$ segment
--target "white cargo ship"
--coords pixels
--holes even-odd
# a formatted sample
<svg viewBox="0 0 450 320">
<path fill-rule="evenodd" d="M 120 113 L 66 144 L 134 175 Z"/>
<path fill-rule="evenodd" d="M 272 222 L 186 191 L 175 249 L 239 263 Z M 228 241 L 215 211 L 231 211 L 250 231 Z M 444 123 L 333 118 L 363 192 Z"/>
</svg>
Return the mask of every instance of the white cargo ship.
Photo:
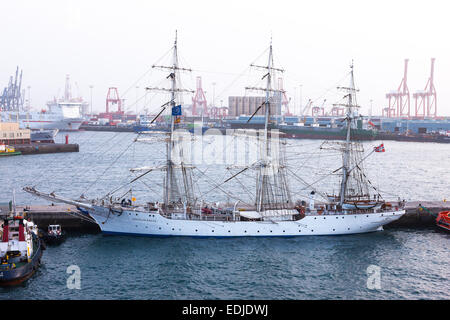
<svg viewBox="0 0 450 320">
<path fill-rule="evenodd" d="M 2 121 L 8 122 L 12 121 L 19 122 L 21 128 L 28 128 L 32 130 L 47 129 L 55 130 L 56 129 L 60 131 L 78 131 L 83 121 L 82 111 L 86 109 L 87 103 L 80 98 L 72 98 L 71 94 L 69 77 L 67 74 L 64 97 L 60 99 L 55 99 L 47 103 L 48 110 L 44 109 L 40 111 L 5 111 L 1 113 Z"/>
</svg>

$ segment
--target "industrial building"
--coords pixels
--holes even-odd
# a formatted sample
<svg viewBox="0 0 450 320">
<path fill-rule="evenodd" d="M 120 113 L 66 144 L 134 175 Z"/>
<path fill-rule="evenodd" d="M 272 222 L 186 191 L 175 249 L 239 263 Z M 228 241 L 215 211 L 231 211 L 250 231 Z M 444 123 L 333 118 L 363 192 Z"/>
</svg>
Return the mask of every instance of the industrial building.
<svg viewBox="0 0 450 320">
<path fill-rule="evenodd" d="M 12 145 L 25 144 L 30 144 L 30 129 L 19 129 L 19 123 L 11 122 L 0 122 L 0 144 Z"/>
<path fill-rule="evenodd" d="M 229 111 L 228 115 L 236 117 L 243 115 L 251 115 L 264 103 L 266 98 L 263 96 L 229 96 L 228 101 L 228 106 Z M 271 101 L 270 106 L 270 114 L 276 116 L 281 115 L 281 103 L 278 101 Z M 257 115 L 264 115 L 264 108 L 260 108 L 256 114 Z"/>
</svg>

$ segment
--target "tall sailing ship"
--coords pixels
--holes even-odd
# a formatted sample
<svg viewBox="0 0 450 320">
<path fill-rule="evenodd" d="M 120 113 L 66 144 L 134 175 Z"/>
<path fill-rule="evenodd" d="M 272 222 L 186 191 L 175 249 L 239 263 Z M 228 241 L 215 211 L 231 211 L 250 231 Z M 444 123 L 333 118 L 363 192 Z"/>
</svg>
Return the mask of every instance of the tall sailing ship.
<svg viewBox="0 0 450 320">
<path fill-rule="evenodd" d="M 100 199 L 88 200 L 83 196 L 75 200 L 41 192 L 32 187 L 24 187 L 25 191 L 53 202 L 61 202 L 74 205 L 87 212 L 98 224 L 103 232 L 109 234 L 122 234 L 146 236 L 185 236 L 218 237 L 261 236 L 338 235 L 370 232 L 382 230 L 383 226 L 400 218 L 405 212 L 402 208 L 393 206 L 376 196 L 372 198 L 369 193 L 367 179 L 363 171 L 362 145 L 356 141 L 352 141 L 351 128 L 355 120 L 356 100 L 352 66 L 350 87 L 346 88 L 346 114 L 347 132 L 345 142 L 337 145 L 343 156 L 341 171 L 342 176 L 338 195 L 327 195 L 326 203 L 316 203 L 314 194 L 321 192 L 313 188 L 309 201 L 294 201 L 288 184 L 283 144 L 275 146 L 273 142 L 277 133 L 272 132 L 269 120 L 277 91 L 272 85 L 273 74 L 284 70 L 274 67 L 273 61 L 272 44 L 270 44 L 268 62 L 266 66 L 251 65 L 264 71 L 265 87 L 247 87 L 248 90 L 256 90 L 265 92 L 265 100 L 254 113 L 264 109 L 265 121 L 263 133 L 257 139 L 260 143 L 260 152 L 256 162 L 242 168 L 223 183 L 225 183 L 237 177 L 248 169 L 256 171 L 256 192 L 252 204 L 242 201 L 221 205 L 200 201 L 193 192 L 192 166 L 180 157 L 173 158 L 174 150 L 174 128 L 178 124 L 180 111 L 179 96 L 186 91 L 178 87 L 179 71 L 191 71 L 178 66 L 177 40 L 175 38 L 172 66 L 157 66 L 169 71 L 170 88 L 158 88 L 171 93 L 171 100 L 164 105 L 158 116 L 170 105 L 171 128 L 166 139 L 166 162 L 164 166 L 136 168 L 131 170 L 143 172 L 134 181 L 153 171 L 160 170 L 164 172 L 164 189 L 162 202 L 141 204 L 112 197 L 113 191 Z"/>
</svg>

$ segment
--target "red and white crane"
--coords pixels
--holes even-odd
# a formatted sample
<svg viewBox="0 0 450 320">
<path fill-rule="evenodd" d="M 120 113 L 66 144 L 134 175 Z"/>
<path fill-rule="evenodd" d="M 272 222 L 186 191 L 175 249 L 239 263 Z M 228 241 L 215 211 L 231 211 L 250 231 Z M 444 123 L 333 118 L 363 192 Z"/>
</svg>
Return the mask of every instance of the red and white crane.
<svg viewBox="0 0 450 320">
<path fill-rule="evenodd" d="M 415 99 L 415 117 L 418 118 L 430 117 L 435 118 L 437 117 L 437 101 L 436 90 L 434 84 L 434 68 L 435 58 L 431 58 L 431 69 L 430 76 L 428 80 L 424 90 L 418 91 L 412 95 Z"/>
<path fill-rule="evenodd" d="M 192 108 L 192 116 L 198 116 L 198 110 L 202 110 L 202 114 L 205 116 L 209 114 L 209 110 L 208 110 L 206 97 L 202 87 L 201 77 L 199 75 L 197 78 L 197 89 L 194 96 L 192 100 L 193 103 Z"/>
<path fill-rule="evenodd" d="M 383 116 L 391 118 L 392 117 L 410 117 L 410 93 L 407 85 L 407 81 L 408 59 L 405 59 L 404 66 L 404 75 L 402 81 L 397 89 L 386 94 L 386 98 L 388 99 L 388 107 L 383 109 Z"/>
</svg>

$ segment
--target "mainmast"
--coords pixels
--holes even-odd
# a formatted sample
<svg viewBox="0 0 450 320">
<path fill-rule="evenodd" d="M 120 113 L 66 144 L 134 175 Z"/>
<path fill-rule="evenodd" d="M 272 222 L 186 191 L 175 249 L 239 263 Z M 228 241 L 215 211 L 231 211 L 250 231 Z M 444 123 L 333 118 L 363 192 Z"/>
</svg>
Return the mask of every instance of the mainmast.
<svg viewBox="0 0 450 320">
<path fill-rule="evenodd" d="M 259 168 L 259 172 L 257 180 L 256 201 L 256 208 L 259 213 L 265 209 L 264 205 L 267 204 L 273 209 L 281 204 L 280 210 L 291 201 L 284 173 L 284 166 L 278 166 L 275 168 L 271 155 L 271 151 L 269 137 L 269 127 L 271 112 L 271 93 L 282 91 L 278 90 L 272 89 L 272 84 L 273 74 L 275 71 L 284 72 L 283 69 L 274 68 L 273 57 L 272 40 L 269 49 L 269 54 L 267 66 L 262 66 L 251 64 L 251 66 L 266 70 L 267 72 L 262 78 L 266 78 L 266 88 L 246 87 L 247 90 L 257 90 L 265 92 L 265 100 L 263 104 L 257 108 L 249 120 L 258 112 L 261 107 L 265 106 L 265 118 L 263 148 Z M 276 198 L 281 195 L 281 200 Z"/>
<path fill-rule="evenodd" d="M 260 182 L 261 181 L 258 195 L 257 204 L 257 211 L 261 211 L 263 209 L 264 197 L 264 191 L 268 182 L 267 179 L 267 174 L 269 154 L 268 126 L 270 119 L 270 92 L 272 84 L 272 73 L 273 61 L 272 42 L 271 40 L 269 51 L 269 56 L 267 68 L 268 73 L 265 75 L 267 79 L 266 86 L 265 112 L 264 142 L 264 151 L 261 166 Z"/>
</svg>

